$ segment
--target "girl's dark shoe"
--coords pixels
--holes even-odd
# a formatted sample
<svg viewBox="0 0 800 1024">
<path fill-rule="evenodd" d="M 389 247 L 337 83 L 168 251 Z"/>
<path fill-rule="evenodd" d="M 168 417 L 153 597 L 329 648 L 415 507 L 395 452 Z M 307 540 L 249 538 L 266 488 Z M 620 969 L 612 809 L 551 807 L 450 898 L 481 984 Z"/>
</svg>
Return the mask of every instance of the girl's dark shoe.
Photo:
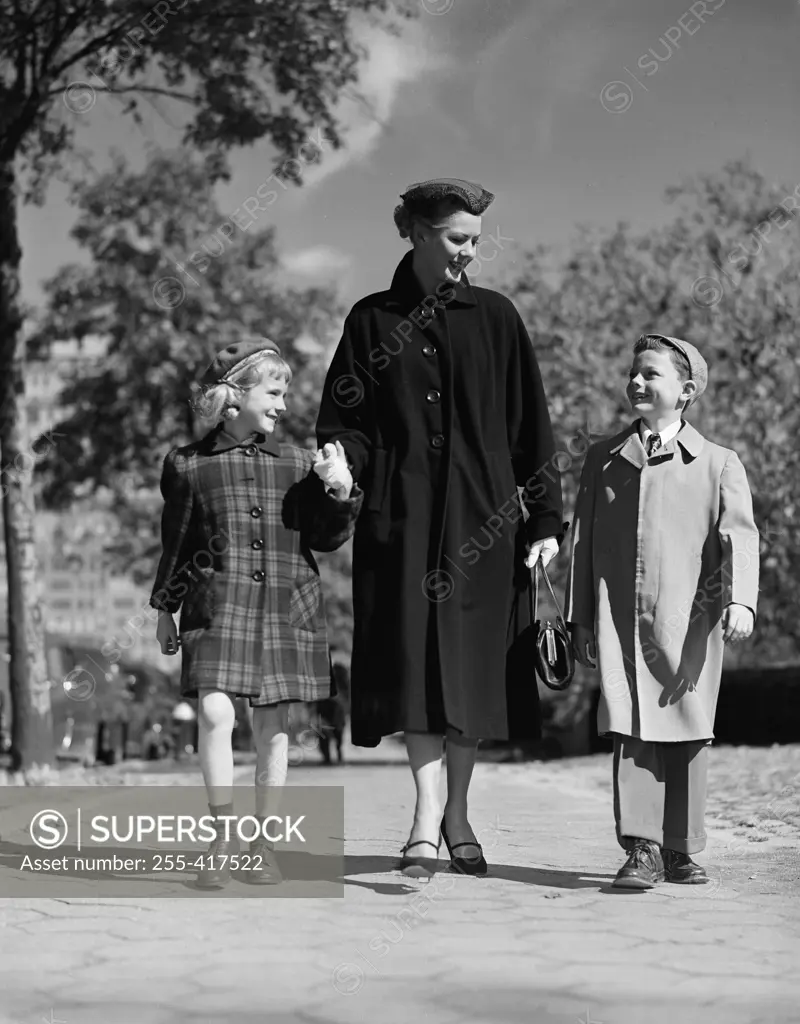
<svg viewBox="0 0 800 1024">
<path fill-rule="evenodd" d="M 451 844 L 446 832 L 444 816 L 441 823 L 441 833 L 447 847 L 451 860 L 450 869 L 464 875 L 478 876 L 485 876 L 488 872 L 488 866 L 479 843 L 475 840 Z M 458 856 L 455 851 L 464 847 L 473 847 L 478 849 L 479 854 L 470 856 Z"/>
<path fill-rule="evenodd" d="M 199 871 L 196 881 L 197 887 L 203 889 L 219 889 L 225 887 L 230 880 L 232 867 L 231 858 L 238 859 L 240 848 L 238 837 L 234 833 L 226 841 L 224 828 L 220 828 L 217 836 L 211 843 L 206 853 L 202 857 L 202 866 Z"/>
<path fill-rule="evenodd" d="M 271 884 L 280 884 L 283 880 L 271 843 L 263 838 L 251 842 L 249 850 L 249 862 L 245 859 L 247 869 L 245 873 L 246 880 L 252 884 L 264 885 Z"/>
<path fill-rule="evenodd" d="M 402 855 L 399 867 L 402 873 L 408 877 L 423 878 L 432 878 L 438 866 L 438 857 L 441 841 L 437 844 L 423 840 L 418 840 L 406 844 L 401 851 Z M 436 850 L 436 857 L 424 856 L 417 854 L 409 854 L 410 850 L 415 848 L 418 850 L 423 847 Z"/>
<path fill-rule="evenodd" d="M 638 838 L 634 840 L 633 846 L 626 862 L 619 871 L 613 883 L 613 887 L 640 890 L 650 889 L 665 879 L 665 872 L 660 847 L 657 843 L 647 840 Z"/>
<path fill-rule="evenodd" d="M 686 884 L 705 884 L 708 880 L 705 869 L 693 861 L 689 855 L 675 851 L 664 849 L 662 853 L 666 880 L 673 883 Z"/>
</svg>

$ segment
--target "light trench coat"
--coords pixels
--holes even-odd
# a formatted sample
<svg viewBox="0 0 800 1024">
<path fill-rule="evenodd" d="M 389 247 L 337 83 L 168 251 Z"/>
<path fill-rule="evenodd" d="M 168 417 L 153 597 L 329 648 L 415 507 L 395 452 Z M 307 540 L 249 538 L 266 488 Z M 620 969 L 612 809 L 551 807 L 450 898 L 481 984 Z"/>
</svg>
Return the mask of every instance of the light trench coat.
<svg viewBox="0 0 800 1024">
<path fill-rule="evenodd" d="M 638 421 L 623 432 L 590 448 L 583 468 L 576 507 L 566 599 L 566 619 L 595 631 L 602 692 L 597 729 L 661 743 L 712 739 L 723 657 L 722 612 L 729 603 L 743 604 L 756 613 L 759 572 L 759 540 L 745 471 L 735 452 L 712 443 L 685 421 L 677 436 L 648 458 L 640 438 Z"/>
</svg>

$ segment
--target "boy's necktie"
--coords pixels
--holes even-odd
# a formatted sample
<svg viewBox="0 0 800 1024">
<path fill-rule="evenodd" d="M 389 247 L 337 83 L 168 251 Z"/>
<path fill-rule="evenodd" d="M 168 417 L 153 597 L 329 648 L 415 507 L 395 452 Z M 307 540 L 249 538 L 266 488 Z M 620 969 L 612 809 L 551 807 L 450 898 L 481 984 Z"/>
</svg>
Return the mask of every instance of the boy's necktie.
<svg viewBox="0 0 800 1024">
<path fill-rule="evenodd" d="M 652 456 L 662 445 L 660 435 L 657 433 L 652 433 L 647 440 L 647 447 L 646 449 L 648 458 Z"/>
</svg>

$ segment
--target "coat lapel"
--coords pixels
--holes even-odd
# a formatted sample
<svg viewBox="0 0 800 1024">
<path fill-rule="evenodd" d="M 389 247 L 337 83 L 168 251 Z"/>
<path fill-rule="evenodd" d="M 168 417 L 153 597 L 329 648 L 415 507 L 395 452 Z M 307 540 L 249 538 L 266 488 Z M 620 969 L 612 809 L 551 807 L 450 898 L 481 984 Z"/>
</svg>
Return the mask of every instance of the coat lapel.
<svg viewBox="0 0 800 1024">
<path fill-rule="evenodd" d="M 637 420 L 613 442 L 609 454 L 621 456 L 641 470 L 648 460 L 647 454 L 641 439 L 639 427 L 640 421 Z M 685 421 L 678 434 L 655 454 L 659 456 L 672 457 L 677 451 L 678 444 L 691 459 L 697 458 L 706 441 L 692 425 Z"/>
<path fill-rule="evenodd" d="M 684 422 L 683 426 L 674 440 L 678 443 L 691 458 L 696 458 L 700 453 L 705 443 L 703 436 L 688 422 Z"/>
<path fill-rule="evenodd" d="M 639 422 L 637 421 L 623 433 L 610 449 L 611 455 L 618 455 L 624 458 L 637 468 L 641 470 L 647 461 L 647 456 L 639 434 Z"/>
</svg>

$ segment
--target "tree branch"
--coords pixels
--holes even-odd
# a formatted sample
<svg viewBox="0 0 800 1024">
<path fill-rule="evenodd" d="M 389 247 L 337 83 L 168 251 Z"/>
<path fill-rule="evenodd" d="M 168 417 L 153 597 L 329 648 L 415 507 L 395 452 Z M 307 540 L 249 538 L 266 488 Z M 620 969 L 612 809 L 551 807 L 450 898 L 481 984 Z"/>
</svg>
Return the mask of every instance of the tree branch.
<svg viewBox="0 0 800 1024">
<path fill-rule="evenodd" d="M 120 41 L 119 37 L 136 25 L 142 18 L 134 19 L 129 17 L 110 27 L 105 33 L 90 40 L 81 48 L 67 58 L 52 71 L 52 77 L 58 77 L 76 64 L 86 60 L 93 56 L 98 56 L 101 49 Z M 80 24 L 79 17 L 76 24 Z"/>
<path fill-rule="evenodd" d="M 45 79 L 48 75 L 48 66 L 61 46 L 79 25 L 84 13 L 73 10 L 65 20 L 62 27 L 62 17 L 61 0 L 57 0 L 54 15 L 54 27 L 52 37 L 43 54 L 38 73 L 40 78 Z"/>
<path fill-rule="evenodd" d="M 154 87 L 141 85 L 134 85 L 119 88 L 105 87 L 92 87 L 97 93 L 106 93 L 117 95 L 133 92 L 143 94 L 152 94 L 164 96 L 168 98 L 179 99 L 194 104 L 196 101 L 194 96 L 187 94 L 180 93 L 158 87 Z M 47 95 L 52 97 L 59 95 L 64 91 L 61 87 L 50 91 Z"/>
</svg>

